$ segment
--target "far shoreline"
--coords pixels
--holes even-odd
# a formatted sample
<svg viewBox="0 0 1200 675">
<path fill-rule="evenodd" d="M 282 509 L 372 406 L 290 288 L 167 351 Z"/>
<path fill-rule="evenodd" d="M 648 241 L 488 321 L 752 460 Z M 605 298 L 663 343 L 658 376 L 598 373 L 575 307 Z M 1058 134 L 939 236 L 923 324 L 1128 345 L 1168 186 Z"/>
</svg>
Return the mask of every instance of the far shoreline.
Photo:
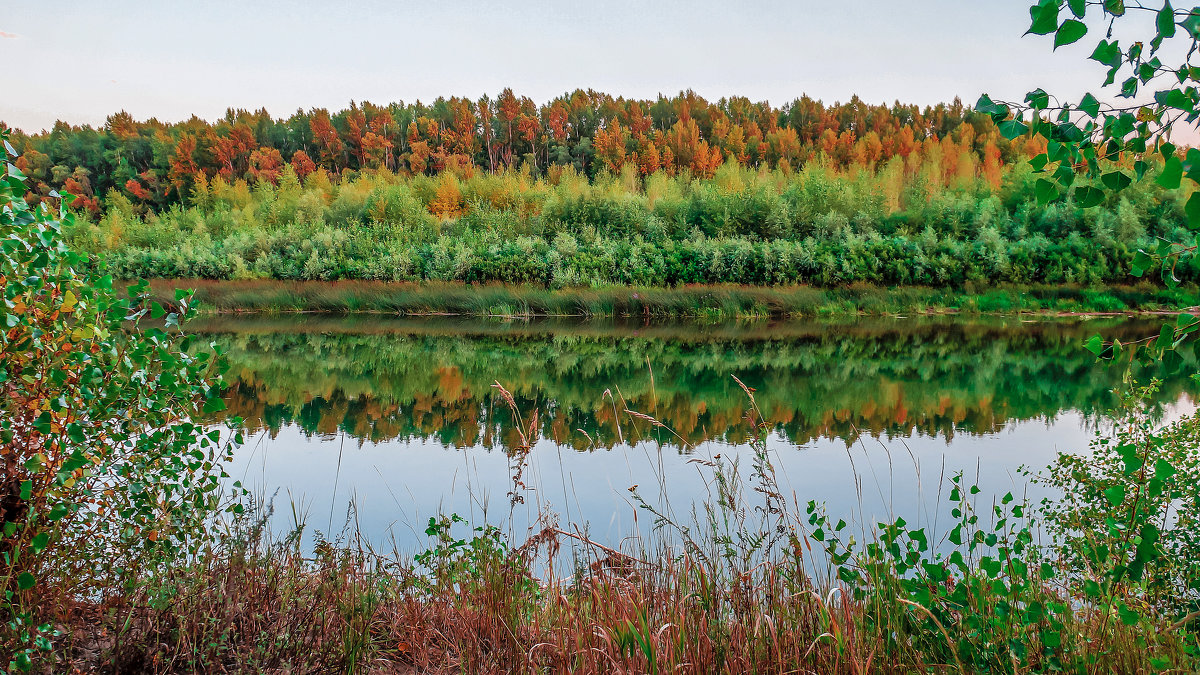
<svg viewBox="0 0 1200 675">
<path fill-rule="evenodd" d="M 520 318 L 551 317 L 602 318 L 609 317 L 684 318 L 704 320 L 744 320 L 835 316 L 950 315 L 1034 315 L 1046 317 L 1168 315 L 1183 313 L 1200 305 L 1200 289 L 1191 285 L 1172 289 L 1146 282 L 1136 284 L 1092 286 L 1072 285 L 987 286 L 969 283 L 960 288 L 913 286 L 888 287 L 860 284 L 827 288 L 801 285 L 766 287 L 730 285 L 690 285 L 674 287 L 635 287 L 625 286 L 549 288 L 531 285 L 487 284 L 475 285 L 458 282 L 394 282 L 353 280 L 301 281 L 270 280 L 152 279 L 147 282 L 153 301 L 174 306 L 177 289 L 195 289 L 194 304 L 205 314 L 338 314 Z"/>
</svg>

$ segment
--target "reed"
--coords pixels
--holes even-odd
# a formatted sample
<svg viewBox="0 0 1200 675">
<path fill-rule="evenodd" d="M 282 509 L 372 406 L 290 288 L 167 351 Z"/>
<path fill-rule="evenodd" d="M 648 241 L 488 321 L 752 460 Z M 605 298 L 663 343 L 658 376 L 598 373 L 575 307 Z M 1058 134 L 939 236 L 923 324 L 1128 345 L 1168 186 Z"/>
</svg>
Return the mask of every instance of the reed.
<svg viewBox="0 0 1200 675">
<path fill-rule="evenodd" d="M 1149 284 L 1096 287 L 1045 285 L 950 289 L 914 286 L 889 288 L 863 284 L 834 288 L 804 286 L 764 287 L 732 285 L 689 285 L 674 287 L 615 287 L 552 289 L 531 285 L 385 282 L 371 281 L 282 281 L 268 280 L 220 281 L 197 279 L 169 280 L 151 280 L 150 290 L 161 303 L 173 304 L 176 289 L 194 289 L 201 307 L 211 312 L 253 312 L 382 313 L 400 315 L 446 314 L 476 316 L 686 317 L 715 320 L 747 320 L 760 318 L 941 313 L 997 314 L 1035 313 L 1052 314 L 1105 314 L 1178 311 L 1196 304 L 1197 288 L 1167 289 Z"/>
</svg>

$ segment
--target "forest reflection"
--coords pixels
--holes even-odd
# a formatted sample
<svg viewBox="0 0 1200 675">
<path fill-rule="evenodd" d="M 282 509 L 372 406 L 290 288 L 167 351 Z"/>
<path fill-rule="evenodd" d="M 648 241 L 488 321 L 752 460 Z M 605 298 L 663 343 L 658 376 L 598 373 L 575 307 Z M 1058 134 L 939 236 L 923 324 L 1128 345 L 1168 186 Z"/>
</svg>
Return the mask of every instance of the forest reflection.
<svg viewBox="0 0 1200 675">
<path fill-rule="evenodd" d="M 1122 370 L 1099 363 L 1080 345 L 1096 332 L 1126 341 L 1158 333 L 1158 320 L 888 318 L 850 321 L 789 321 L 710 325 L 552 319 L 512 322 L 471 319 L 296 316 L 206 319 L 190 326 L 223 346 L 232 365 L 226 410 L 213 420 L 240 415 L 250 430 L 274 434 L 292 424 L 310 436 L 344 433 L 358 440 L 433 439 L 448 447 L 513 448 L 520 442 L 516 418 L 491 387 L 497 381 L 514 394 L 525 431 L 579 451 L 611 448 L 634 435 L 684 451 L 703 440 L 745 441 L 750 402 L 733 375 L 754 389 L 758 407 L 773 429 L 795 444 L 826 437 L 852 442 L 864 434 L 889 438 L 994 433 L 1014 420 L 1053 419 L 1064 411 L 1078 411 L 1093 419 L 1114 407 Z M 1185 376 L 1160 370 L 1137 375 L 1161 378 L 1160 404 L 1195 395 L 1197 386 Z M 667 426 L 663 429 L 623 413 L 627 408 L 652 416 Z"/>
</svg>

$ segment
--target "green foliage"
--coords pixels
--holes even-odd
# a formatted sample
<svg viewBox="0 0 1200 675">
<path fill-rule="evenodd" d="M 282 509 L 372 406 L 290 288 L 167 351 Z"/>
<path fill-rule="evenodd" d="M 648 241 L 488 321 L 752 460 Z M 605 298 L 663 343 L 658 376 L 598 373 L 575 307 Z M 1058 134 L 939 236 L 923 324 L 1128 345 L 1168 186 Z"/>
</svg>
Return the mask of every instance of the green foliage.
<svg viewBox="0 0 1200 675">
<path fill-rule="evenodd" d="M 1134 189 L 1150 174 L 1157 186 L 1176 193 L 1189 232 L 1200 228 L 1200 150 L 1178 148 L 1171 141 L 1171 132 L 1181 124 L 1195 128 L 1200 97 L 1195 83 L 1200 82 L 1200 70 L 1190 64 L 1190 57 L 1200 43 L 1200 8 L 1176 9 L 1166 0 L 1160 9 L 1138 4 L 1134 13 L 1154 13 L 1153 28 L 1124 47 L 1112 37 L 1115 24 L 1131 24 L 1123 0 L 1089 3 L 1073 0 L 1041 0 L 1030 8 L 1032 23 L 1029 32 L 1040 35 L 1055 33 L 1054 47 L 1080 40 L 1087 32 L 1086 20 L 1108 29 L 1089 58 L 1109 67 L 1102 88 L 1116 88 L 1115 96 L 1128 102 L 1104 103 L 1090 92 L 1077 104 L 1049 105 L 1049 96 L 1040 89 L 1027 95 L 1024 104 L 997 103 L 984 94 L 975 109 L 992 117 L 1002 130 L 1019 125 L 1048 140 L 1046 150 L 1032 159 L 1041 201 L 1061 200 L 1082 180 L 1093 183 L 1074 188 L 1075 201 L 1084 209 L 1096 207 Z M 1153 271 L 1169 287 L 1181 283 L 1180 270 L 1195 265 L 1197 248 L 1195 237 L 1185 232 L 1161 234 L 1138 245 L 1130 271 L 1137 277 Z M 1143 358 L 1178 358 L 1174 355 L 1197 326 L 1181 323 L 1171 338 L 1164 329 L 1162 338 L 1146 345 Z M 1126 352 L 1132 359 L 1137 350 L 1123 349 L 1121 344 L 1102 341 L 1089 347 L 1099 355 L 1114 359 Z M 1110 166 L 1112 160 L 1132 164 L 1136 180 Z M 1152 104 L 1133 103 L 1134 97 L 1152 91 Z M 1063 9 L 1069 9 L 1074 18 L 1059 19 Z"/>
<path fill-rule="evenodd" d="M 912 654 L 928 663 L 956 663 L 963 672 L 1032 672 L 1071 670 L 1064 660 L 1079 652 L 1066 626 L 1069 617 L 1067 601 L 1043 583 L 1053 576 L 1053 568 L 1042 566 L 1026 506 L 1008 494 L 981 513 L 977 502 L 978 488 L 966 485 L 960 473 L 951 478 L 949 499 L 953 521 L 943 543 L 933 539 L 935 533 L 920 527 L 912 527 L 902 518 L 875 526 L 872 538 L 862 545 L 844 533 L 846 522 L 831 523 L 821 507 L 811 501 L 807 508 L 811 536 L 825 549 L 836 577 L 864 607 L 865 629 L 885 637 L 890 659 Z"/>
<path fill-rule="evenodd" d="M 117 278 L 440 281 L 525 283 L 554 288 L 616 285 L 665 286 L 725 283 L 768 286 L 803 283 L 828 287 L 859 283 L 959 288 L 966 284 L 1096 284 L 1124 280 L 1136 264 L 1135 251 L 1165 237 L 1189 241 L 1183 198 L 1143 182 L 1108 200 L 1099 188 L 1087 187 L 1071 203 L 1042 205 L 1042 186 L 1026 168 L 1008 170 L 998 190 L 976 177 L 946 185 L 940 167 L 927 162 L 912 172 L 897 162 L 874 171 L 842 172 L 814 165 L 800 172 L 758 171 L 729 165 L 708 181 L 657 174 L 626 184 L 610 178 L 535 180 L 514 173 L 479 176 L 461 181 L 466 213 L 439 221 L 433 214 L 435 193 L 425 188 L 429 178 L 402 178 L 385 174 L 363 175 L 334 185 L 311 182 L 306 187 L 265 185 L 243 195 L 228 186 L 211 189 L 213 204 L 137 215 L 118 205 L 92 221 L 81 220 L 67 232 L 73 246 L 101 258 Z M 1176 277 L 1189 281 L 1200 279 L 1200 266 L 1191 258 L 1176 267 Z M 1125 175 L 1116 164 L 1110 174 Z"/>
<path fill-rule="evenodd" d="M 864 545 L 848 534 L 844 520 L 832 524 L 819 504 L 808 504 L 810 533 L 827 554 L 834 578 L 863 606 L 864 630 L 885 637 L 886 662 L 955 663 L 961 672 L 1087 672 L 1101 661 L 1112 671 L 1139 671 L 1149 665 L 1155 672 L 1174 666 L 1187 670 L 1200 652 L 1200 642 L 1186 626 L 1196 615 L 1183 616 L 1195 603 L 1194 559 L 1164 557 L 1159 541 L 1192 542 L 1195 529 L 1191 514 L 1166 519 L 1167 511 L 1138 501 L 1142 492 L 1163 489 L 1137 475 L 1128 495 L 1120 483 L 1106 489 L 1102 476 L 1086 471 L 1059 471 L 1089 460 L 1064 455 L 1051 470 L 1055 486 L 1065 490 L 1060 502 L 1039 512 L 1008 494 L 983 509 L 978 502 L 979 491 L 957 475 L 950 480 L 951 527 L 940 541 L 929 528 L 911 526 L 902 518 L 876 525 Z M 1046 518 L 1053 543 L 1039 544 L 1037 515 Z"/>
<path fill-rule="evenodd" d="M 1193 336 L 1200 327 L 1198 318 L 1184 313 L 1154 335 L 1127 342 L 1095 334 L 1084 347 L 1098 358 L 1125 364 L 1125 415 L 1117 420 L 1114 436 L 1098 438 L 1089 455 L 1061 455 L 1041 479 L 1061 495 L 1042 504 L 1050 541 L 1046 552 L 1058 563 L 1060 578 L 1076 603 L 1103 616 L 1101 640 L 1121 626 L 1140 628 L 1155 625 L 1181 643 L 1183 651 L 1195 655 L 1199 646 L 1193 631 L 1200 576 L 1195 564 L 1198 499 L 1196 491 L 1200 429 L 1195 416 L 1159 429 L 1141 410 L 1159 383 L 1137 388 L 1132 373 L 1135 365 L 1161 361 L 1174 367 L 1184 362 L 1195 373 L 1196 359 Z M 976 107 L 1004 127 L 1025 126 L 1049 140 L 1045 152 L 1031 159 L 1044 202 L 1062 199 L 1081 178 L 1094 184 L 1074 187 L 1075 201 L 1085 208 L 1094 207 L 1132 189 L 1152 175 L 1156 185 L 1179 195 L 1188 230 L 1200 230 L 1200 150 L 1180 151 L 1169 139 L 1178 122 L 1195 127 L 1200 72 L 1188 62 L 1197 45 L 1200 9 L 1175 10 L 1167 0 L 1159 10 L 1139 4 L 1131 8 L 1155 13 L 1152 33 L 1122 49 L 1112 27 L 1127 15 L 1123 0 L 1088 3 L 1078 1 L 1042 0 L 1031 8 L 1032 34 L 1056 33 L 1054 48 L 1083 38 L 1089 18 L 1108 28 L 1090 57 L 1109 68 L 1103 87 L 1119 87 L 1119 97 L 1130 100 L 1147 87 L 1153 90 L 1153 104 L 1104 105 L 1090 92 L 1076 105 L 1049 106 L 1045 91 L 1031 92 L 1023 106 L 999 104 L 984 96 Z M 1137 249 L 1130 272 L 1138 277 L 1154 270 L 1169 288 L 1180 284 L 1179 269 L 1195 262 L 1197 247 L 1193 236 L 1160 236 Z M 1160 671 L 1173 661 L 1145 639 L 1137 640 L 1141 661 Z M 1133 165 L 1135 180 L 1122 171 L 1109 171 L 1106 162 L 1120 158 Z M 1060 10 L 1067 6 L 1075 18 L 1058 23 Z M 1186 53 L 1176 67 L 1161 60 Z M 1169 42 L 1178 49 L 1159 50 Z"/>
<path fill-rule="evenodd" d="M 1076 494 L 1097 507 L 1066 528 L 1060 527 L 1071 510 L 1049 506 L 1046 512 L 1057 538 L 1042 543 L 1042 513 L 1010 493 L 988 503 L 959 473 L 949 480 L 947 503 L 952 521 L 943 529 L 909 523 L 902 517 L 873 524 L 830 520 L 823 505 L 810 501 L 803 516 L 789 509 L 777 486 L 754 393 L 747 390 L 754 468 L 747 481 L 739 476 L 737 463 L 698 460 L 713 469 L 709 498 L 693 524 L 677 519 L 666 506 L 649 504 L 634 493 L 635 502 L 683 540 L 685 556 L 698 560 L 718 588 L 731 587 L 735 599 L 739 583 L 768 585 L 775 576 L 787 580 L 776 591 L 813 597 L 825 630 L 815 642 L 852 661 L 856 655 L 854 635 L 868 636 L 870 660 L 904 673 L 951 667 L 957 672 L 999 673 L 1193 671 L 1200 655 L 1200 644 L 1191 629 L 1194 580 L 1179 573 L 1196 567 L 1191 559 L 1163 561 L 1159 545 L 1170 540 L 1190 547 L 1195 528 L 1191 512 L 1164 519 L 1164 510 L 1139 504 L 1135 492 L 1190 501 L 1196 490 L 1185 478 L 1171 484 L 1171 471 L 1156 464 L 1152 479 L 1127 468 L 1128 492 L 1081 471 L 1053 475 L 1065 492 L 1062 504 L 1076 504 Z M 1171 433 L 1195 466 L 1195 423 Z M 851 611 L 838 612 L 833 597 L 840 592 Z M 807 558 L 810 566 L 791 571 L 792 557 Z M 697 594 L 711 604 L 706 583 Z M 636 637 L 635 624 L 627 624 L 626 635 Z M 728 610 L 736 616 L 740 609 L 734 600 Z M 1101 494 L 1108 508 L 1090 498 Z"/>
<path fill-rule="evenodd" d="M 52 195 L 62 205 L 53 213 L 47 200 L 32 208 L 24 201 L 25 187 L 4 130 L 0 159 L 6 168 L 0 180 L 0 278 L 4 288 L 0 312 L 0 454 L 4 459 L 0 482 L 0 615 L 6 623 L 4 638 L 20 645 L 11 667 L 29 668 L 30 646 L 44 645 L 45 631 L 31 628 L 34 617 L 62 609 L 58 604 L 81 595 L 102 596 L 195 550 L 221 493 L 219 463 L 237 437 L 222 439 L 217 431 L 204 429 L 196 420 L 223 407 L 217 355 L 181 335 L 177 326 L 190 315 L 188 294 L 180 293 L 175 299 L 182 312 L 167 313 L 157 302 L 149 305 L 144 286 L 134 286 L 125 295 L 114 290 L 111 277 L 68 249 L 63 233 L 75 225 L 66 207 L 71 195 Z"/>
<path fill-rule="evenodd" d="M 1076 595 L 1093 598 L 1097 593 L 1123 589 L 1128 596 L 1125 614 L 1142 608 L 1180 620 L 1200 608 L 1200 416 L 1192 415 L 1163 427 L 1152 422 L 1144 412 L 1147 400 L 1159 388 L 1157 383 L 1136 389 L 1126 397 L 1112 437 L 1098 437 L 1087 454 L 1063 454 L 1036 480 L 1048 486 L 1056 497 L 1047 499 L 1041 509 L 1058 559 L 1063 563 Z M 1107 571 L 1104 588 L 1093 582 L 1101 570 Z"/>
<path fill-rule="evenodd" d="M 471 587 L 483 583 L 485 574 L 493 574 L 502 569 L 513 575 L 513 583 L 519 581 L 527 590 L 536 589 L 536 584 L 520 566 L 515 565 L 509 551 L 507 541 L 496 527 L 488 525 L 473 528 L 470 539 L 456 537 L 452 531 L 455 525 L 467 522 L 456 514 L 430 517 L 425 533 L 432 541 L 432 547 L 414 555 L 412 560 L 423 573 L 414 576 L 414 584 L 434 596 L 455 589 L 470 593 Z M 514 589 L 515 596 L 522 594 L 518 589 Z"/>
</svg>

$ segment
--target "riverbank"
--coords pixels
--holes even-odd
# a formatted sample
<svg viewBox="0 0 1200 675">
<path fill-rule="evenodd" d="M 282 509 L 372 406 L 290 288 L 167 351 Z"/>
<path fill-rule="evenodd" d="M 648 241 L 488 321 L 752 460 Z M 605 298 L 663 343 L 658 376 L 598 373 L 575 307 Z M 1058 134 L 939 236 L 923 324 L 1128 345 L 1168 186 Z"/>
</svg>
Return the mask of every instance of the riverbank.
<svg viewBox="0 0 1200 675">
<path fill-rule="evenodd" d="M 1175 602 L 1189 600 L 1153 583 L 1175 580 L 1165 568 L 1148 567 L 1144 585 L 1112 584 L 1119 562 L 1079 572 L 1078 550 L 1098 534 L 1123 562 L 1136 544 L 1095 524 L 1118 516 L 1120 526 L 1138 527 L 1159 513 L 1118 508 L 1087 516 L 1084 535 L 1067 533 L 1063 549 L 1030 545 L 1038 507 L 1011 495 L 983 497 L 959 475 L 946 480 L 951 521 L 923 527 L 904 522 L 832 521 L 822 504 L 801 505 L 778 485 L 764 430 L 752 414 L 746 418 L 756 459 L 749 467 L 717 454 L 693 459 L 711 493 L 688 515 L 630 487 L 631 506 L 660 522 L 652 534 L 608 546 L 591 539 L 586 522 L 559 523 L 550 512 L 524 535 L 440 512 L 428 519 L 426 546 L 414 552 L 374 549 L 356 529 L 357 513 L 350 510 L 344 531 L 320 533 L 311 553 L 300 545 L 307 512 L 292 504 L 296 530 L 277 539 L 263 527 L 270 510 L 262 502 L 242 515 L 214 525 L 197 553 L 184 563 L 147 572 L 104 603 L 77 602 L 58 637 L 65 658 L 58 664 L 82 672 L 172 673 L 176 672 L 587 673 L 671 673 L 1196 672 L 1196 615 Z M 528 490 L 520 480 L 529 464 L 528 447 L 511 455 L 513 508 Z M 1088 471 L 1064 472 L 1061 464 L 1048 468 L 1064 487 L 1092 490 L 1095 478 Z M 1169 443 L 1193 441 L 1195 425 L 1168 432 Z M 1167 489 L 1193 484 L 1194 465 L 1188 465 Z M 653 422 L 653 417 L 625 410 L 626 419 Z M 515 415 L 521 414 L 506 390 L 498 390 Z"/>
<path fill-rule="evenodd" d="M 347 314 L 360 313 L 527 317 L 552 316 L 615 317 L 682 317 L 717 320 L 819 316 L 965 313 L 970 314 L 1123 314 L 1176 312 L 1200 304 L 1200 294 L 1194 286 L 1166 289 L 1149 283 L 1092 287 L 1059 285 L 1004 286 L 985 288 L 882 287 L 862 284 L 831 288 L 804 286 L 762 287 L 731 285 L 690 285 L 675 287 L 618 287 L 549 289 L 534 285 L 470 284 L 448 282 L 296 281 L 254 280 L 155 279 L 149 282 L 154 299 L 165 304 L 173 303 L 176 289 L 194 289 L 201 311 L 211 313 L 261 312 L 268 313 L 306 312 Z"/>
</svg>

